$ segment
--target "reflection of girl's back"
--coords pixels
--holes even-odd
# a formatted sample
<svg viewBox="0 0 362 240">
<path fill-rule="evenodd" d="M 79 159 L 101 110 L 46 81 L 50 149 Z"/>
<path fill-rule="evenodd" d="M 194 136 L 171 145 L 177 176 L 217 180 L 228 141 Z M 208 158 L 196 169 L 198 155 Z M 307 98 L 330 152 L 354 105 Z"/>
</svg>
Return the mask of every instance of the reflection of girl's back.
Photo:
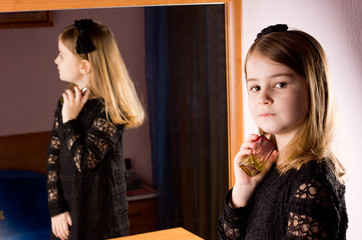
<svg viewBox="0 0 362 240">
<path fill-rule="evenodd" d="M 59 36 L 59 54 L 55 60 L 58 67 L 60 79 L 70 83 L 70 87 L 62 95 L 63 102 L 59 101 L 56 109 L 51 141 L 48 152 L 48 200 L 52 223 L 51 239 L 104 239 L 128 235 L 128 220 L 126 196 L 125 165 L 122 157 L 123 151 L 122 139 L 124 127 L 136 127 L 143 123 L 144 112 L 128 74 L 113 36 L 107 27 L 91 20 L 80 20 L 65 29 Z M 83 94 L 80 89 L 88 88 Z"/>
</svg>

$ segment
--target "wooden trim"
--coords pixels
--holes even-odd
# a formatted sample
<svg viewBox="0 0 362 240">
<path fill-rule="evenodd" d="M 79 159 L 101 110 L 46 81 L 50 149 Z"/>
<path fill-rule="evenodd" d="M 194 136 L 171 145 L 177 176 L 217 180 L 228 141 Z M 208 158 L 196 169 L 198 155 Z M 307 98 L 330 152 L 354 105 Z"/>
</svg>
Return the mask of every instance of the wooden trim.
<svg viewBox="0 0 362 240">
<path fill-rule="evenodd" d="M 227 41 L 226 45 L 227 49 L 227 79 L 228 123 L 228 147 L 229 145 L 228 156 L 229 182 L 229 187 L 233 187 L 234 181 L 233 158 L 239 149 L 243 139 L 243 115 L 242 92 L 242 37 L 241 33 L 242 21 L 242 0 L 234 0 L 231 2 L 226 4 L 226 37 Z"/>
<path fill-rule="evenodd" d="M 53 22 L 52 13 L 51 11 L 33 11 L 31 12 L 14 12 L 0 13 L 0 28 L 17 28 L 38 27 L 46 27 L 53 26 Z"/>
<path fill-rule="evenodd" d="M 226 23 L 227 53 L 227 83 L 228 93 L 227 97 L 228 105 L 228 135 L 229 155 L 228 159 L 229 169 L 229 185 L 232 186 L 234 182 L 233 165 L 233 159 L 239 148 L 243 139 L 243 117 L 242 94 L 242 44 L 241 37 L 242 15 L 242 0 L 226 0 L 222 1 L 214 0 L 128 0 L 85 0 L 81 1 L 77 0 L 2 0 L 0 4 L 0 12 L 23 11 L 51 10 L 58 9 L 92 8 L 107 7 L 136 6 L 176 5 L 195 4 L 222 3 L 226 3 Z"/>
<path fill-rule="evenodd" d="M 77 0 L 17 0 L 2 0 L 0 4 L 0 12 L 27 11 L 51 10 L 70 9 L 95 8 L 119 7 L 142 6 L 172 5 L 200 4 L 225 3 L 233 0 L 96 0 L 85 0 L 81 1 Z"/>
<path fill-rule="evenodd" d="M 47 152 L 50 141 L 51 135 L 50 130 L 45 132 L 41 132 L 25 134 L 6 136 L 0 136 L 0 169 L 7 169 L 26 170 L 33 171 L 41 173 L 46 174 L 47 156 Z"/>
</svg>

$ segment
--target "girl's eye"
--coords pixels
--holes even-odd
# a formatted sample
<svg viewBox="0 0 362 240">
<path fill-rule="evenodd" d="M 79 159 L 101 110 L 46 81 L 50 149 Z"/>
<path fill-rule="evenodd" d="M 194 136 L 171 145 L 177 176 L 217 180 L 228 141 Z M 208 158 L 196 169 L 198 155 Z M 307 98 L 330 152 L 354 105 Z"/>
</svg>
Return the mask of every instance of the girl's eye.
<svg viewBox="0 0 362 240">
<path fill-rule="evenodd" d="M 279 82 L 281 83 L 276 83 L 274 86 L 277 88 L 285 88 L 287 85 L 287 83 L 283 82 Z"/>
<path fill-rule="evenodd" d="M 256 92 L 260 90 L 260 86 L 253 86 L 249 88 L 249 91 L 254 92 Z"/>
</svg>

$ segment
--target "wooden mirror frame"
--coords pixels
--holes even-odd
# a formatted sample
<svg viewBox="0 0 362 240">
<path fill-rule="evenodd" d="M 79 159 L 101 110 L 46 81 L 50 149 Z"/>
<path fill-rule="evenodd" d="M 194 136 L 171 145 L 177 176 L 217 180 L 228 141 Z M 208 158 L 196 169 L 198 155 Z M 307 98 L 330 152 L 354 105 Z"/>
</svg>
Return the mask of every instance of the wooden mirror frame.
<svg viewBox="0 0 362 240">
<path fill-rule="evenodd" d="M 172 5 L 205 4 L 225 3 L 225 26 L 226 46 L 227 94 L 228 116 L 228 153 L 229 185 L 230 187 L 234 184 L 233 163 L 233 158 L 237 152 L 243 139 L 243 116 L 242 93 L 242 40 L 241 36 L 242 16 L 242 5 L 241 0 L 226 0 L 222 1 L 212 0 L 96 0 L 85 0 L 81 1 L 77 0 L 3 0 L 0 4 L 0 12 L 11 12 L 28 11 L 51 10 L 77 9 L 92 8 L 97 8 L 143 6 Z"/>
</svg>

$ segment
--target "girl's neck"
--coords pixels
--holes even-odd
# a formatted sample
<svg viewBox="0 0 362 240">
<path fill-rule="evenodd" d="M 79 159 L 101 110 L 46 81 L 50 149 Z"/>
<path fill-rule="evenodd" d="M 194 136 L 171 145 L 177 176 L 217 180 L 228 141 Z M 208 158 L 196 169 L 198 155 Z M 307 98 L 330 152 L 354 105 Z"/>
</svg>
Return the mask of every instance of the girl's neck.
<svg viewBox="0 0 362 240">
<path fill-rule="evenodd" d="M 87 84 L 82 82 L 78 82 L 77 85 L 78 87 L 81 91 L 85 88 L 87 88 Z"/>
<path fill-rule="evenodd" d="M 87 88 L 87 87 L 89 84 L 89 78 L 87 74 L 81 74 L 78 81 L 76 83 L 77 85 L 80 89 L 81 90 L 85 88 Z"/>
<path fill-rule="evenodd" d="M 275 138 L 277 143 L 278 149 L 278 157 L 276 163 L 278 165 L 282 164 L 283 162 L 283 153 L 287 146 L 292 140 L 295 134 L 295 132 L 288 132 L 290 133 L 280 134 L 275 134 Z"/>
</svg>

